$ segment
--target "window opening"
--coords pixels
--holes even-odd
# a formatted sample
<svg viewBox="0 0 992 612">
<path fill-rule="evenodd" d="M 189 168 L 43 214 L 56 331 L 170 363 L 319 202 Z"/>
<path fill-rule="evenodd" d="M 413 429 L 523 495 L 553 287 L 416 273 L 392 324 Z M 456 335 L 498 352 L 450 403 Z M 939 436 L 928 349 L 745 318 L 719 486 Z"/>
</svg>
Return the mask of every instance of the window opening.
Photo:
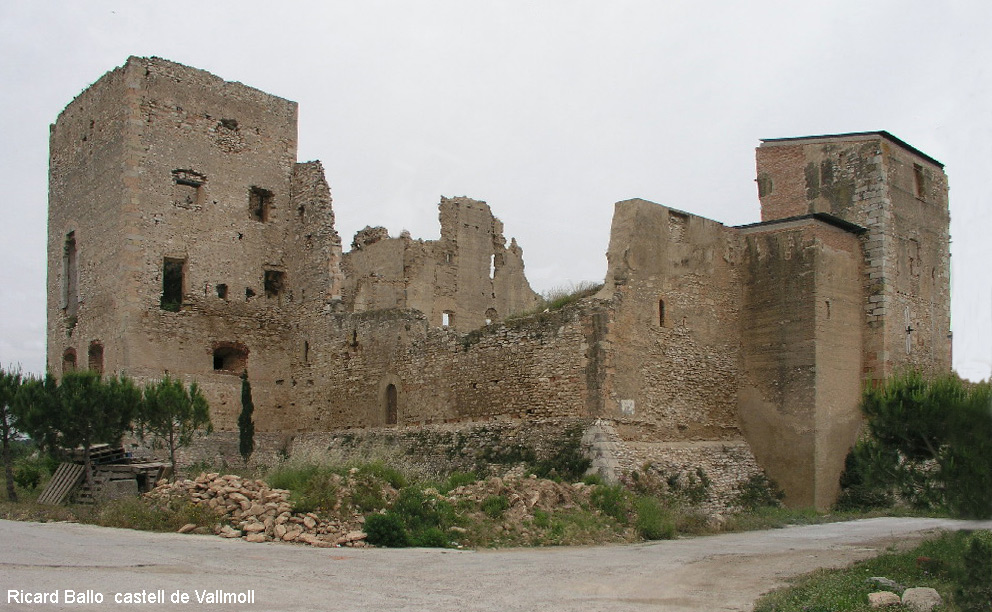
<svg viewBox="0 0 992 612">
<path fill-rule="evenodd" d="M 658 306 L 659 325 L 662 327 L 666 327 L 666 307 L 664 299 L 659 299 Z"/>
<path fill-rule="evenodd" d="M 914 185 L 916 197 L 921 198 L 925 197 L 926 187 L 926 179 L 923 167 L 918 164 L 914 164 Z"/>
<path fill-rule="evenodd" d="M 67 317 L 75 317 L 78 310 L 78 276 L 77 247 L 74 232 L 69 232 L 66 236 L 64 245 L 63 262 L 63 308 Z"/>
<path fill-rule="evenodd" d="M 184 290 L 185 259 L 164 258 L 163 262 L 162 283 L 162 295 L 160 305 L 161 309 L 172 312 L 179 312 L 182 303 Z"/>
<path fill-rule="evenodd" d="M 77 367 L 77 357 L 75 349 L 70 348 L 63 351 L 62 368 L 63 373 L 75 371 Z"/>
<path fill-rule="evenodd" d="M 454 312 L 449 311 L 444 311 L 442 314 L 442 327 L 449 327 L 453 325 Z"/>
<path fill-rule="evenodd" d="M 246 287 L 245 292 L 245 296 L 246 302 L 250 300 L 251 298 L 255 296 L 255 293 L 253 289 Z"/>
<path fill-rule="evenodd" d="M 223 343 L 216 346 L 213 351 L 213 370 L 239 374 L 246 369 L 248 353 L 247 348 L 239 344 Z"/>
<path fill-rule="evenodd" d="M 267 222 L 270 216 L 273 195 L 271 191 L 258 187 L 252 186 L 249 191 L 249 209 L 252 219 L 261 222 Z"/>
<path fill-rule="evenodd" d="M 485 314 L 485 321 L 486 325 L 490 325 L 497 320 L 497 311 L 493 308 L 488 308 Z"/>
<path fill-rule="evenodd" d="M 398 394 L 396 386 L 393 384 L 389 384 L 386 388 L 385 401 L 386 399 L 386 425 L 395 425 L 398 421 Z"/>
<path fill-rule="evenodd" d="M 205 176 L 199 173 L 189 170 L 176 169 L 172 171 L 173 179 L 173 200 L 176 207 L 186 209 L 199 209 L 203 201 L 203 191 L 202 187 L 206 180 Z"/>
<path fill-rule="evenodd" d="M 226 300 L 228 296 L 228 286 L 225 284 L 216 284 L 216 292 L 218 297 Z"/>
<path fill-rule="evenodd" d="M 88 351 L 88 369 L 103 375 L 104 369 L 104 346 L 96 340 L 90 343 Z"/>
<path fill-rule="evenodd" d="M 304 363 L 309 363 L 309 349 L 310 351 L 309 343 L 308 341 L 304 341 L 303 350 L 303 359 Z"/>
<path fill-rule="evenodd" d="M 494 279 L 495 275 L 495 271 L 496 267 L 495 262 L 496 258 L 495 254 L 492 254 L 490 260 L 490 279 Z"/>
<path fill-rule="evenodd" d="M 267 298 L 279 297 L 283 292 L 285 280 L 285 272 L 276 270 L 264 270 L 264 291 Z"/>
</svg>

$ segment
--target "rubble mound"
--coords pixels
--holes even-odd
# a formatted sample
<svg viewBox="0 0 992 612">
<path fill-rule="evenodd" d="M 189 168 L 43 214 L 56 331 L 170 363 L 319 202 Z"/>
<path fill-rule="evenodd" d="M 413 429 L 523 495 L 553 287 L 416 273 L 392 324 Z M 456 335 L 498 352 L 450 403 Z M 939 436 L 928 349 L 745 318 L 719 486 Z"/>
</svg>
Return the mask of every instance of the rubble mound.
<svg viewBox="0 0 992 612">
<path fill-rule="evenodd" d="M 366 535 L 362 530 L 363 517 L 356 515 L 346 518 L 330 519 L 321 517 L 314 513 L 293 512 L 289 490 L 271 488 L 262 480 L 247 479 L 234 475 L 222 475 L 215 473 L 203 473 L 194 480 L 162 481 L 151 491 L 145 494 L 146 498 L 165 501 L 178 498 L 187 499 L 194 504 L 208 506 L 220 516 L 222 523 L 215 526 L 215 534 L 232 539 L 240 537 L 250 542 L 280 541 L 301 543 L 319 547 L 349 546 L 364 547 Z M 189 531 L 196 527 L 187 525 L 179 531 Z"/>
<path fill-rule="evenodd" d="M 588 504 L 593 487 L 582 483 L 566 484 L 533 476 L 527 477 L 507 476 L 502 478 L 494 477 L 457 487 L 449 492 L 448 500 L 454 503 L 464 500 L 470 500 L 480 505 L 491 497 L 504 496 L 508 504 L 504 517 L 509 522 L 532 518 L 534 511 L 539 510 L 547 512 L 572 508 Z"/>
</svg>

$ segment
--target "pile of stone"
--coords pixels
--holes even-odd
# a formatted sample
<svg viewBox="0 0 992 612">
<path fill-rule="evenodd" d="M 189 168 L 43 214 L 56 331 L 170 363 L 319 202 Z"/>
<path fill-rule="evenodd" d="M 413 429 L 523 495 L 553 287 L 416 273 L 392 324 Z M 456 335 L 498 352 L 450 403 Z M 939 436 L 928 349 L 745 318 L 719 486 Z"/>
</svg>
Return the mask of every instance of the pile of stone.
<svg viewBox="0 0 992 612">
<path fill-rule="evenodd" d="M 494 477 L 458 487 L 449 492 L 448 500 L 455 504 L 466 499 L 479 504 L 491 496 L 505 496 L 510 505 L 504 516 L 510 522 L 532 517 L 534 511 L 539 510 L 548 512 L 576 507 L 587 503 L 593 487 L 582 483 L 567 484 L 539 478 L 533 475 L 527 477 L 508 475 L 502 478 Z"/>
<path fill-rule="evenodd" d="M 245 479 L 235 475 L 220 475 L 216 473 L 205 473 L 192 480 L 180 480 L 172 483 L 162 481 L 151 491 L 144 495 L 149 498 L 163 500 L 184 498 L 198 505 L 205 505 L 217 513 L 221 520 L 214 530 L 217 535 L 229 538 L 242 538 L 250 542 L 280 541 L 302 543 L 319 547 L 351 546 L 364 547 L 366 535 L 362 530 L 363 517 L 355 515 L 346 519 L 330 520 L 311 513 L 294 513 L 287 490 L 270 488 L 263 480 Z M 192 524 L 182 527 L 181 532 L 193 531 L 197 526 Z"/>
<path fill-rule="evenodd" d="M 884 577 L 872 577 L 867 580 L 868 583 L 889 590 L 882 590 L 868 594 L 869 603 L 872 609 L 881 609 L 891 606 L 902 606 L 914 612 L 930 612 L 936 607 L 942 605 L 943 601 L 939 594 L 935 589 L 927 587 L 908 588 Z M 902 596 L 896 593 L 902 591 Z"/>
</svg>

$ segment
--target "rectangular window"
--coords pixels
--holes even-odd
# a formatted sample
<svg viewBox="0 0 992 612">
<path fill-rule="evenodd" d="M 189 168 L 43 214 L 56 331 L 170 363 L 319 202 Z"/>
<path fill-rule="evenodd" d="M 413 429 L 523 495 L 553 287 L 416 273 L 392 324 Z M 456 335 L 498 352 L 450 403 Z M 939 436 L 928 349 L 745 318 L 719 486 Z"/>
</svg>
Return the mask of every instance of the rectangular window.
<svg viewBox="0 0 992 612">
<path fill-rule="evenodd" d="M 273 195 L 271 191 L 254 186 L 249 189 L 249 210 L 252 219 L 263 223 L 268 221 L 271 211 Z"/>
<path fill-rule="evenodd" d="M 914 180 L 915 196 L 922 199 L 926 194 L 926 178 L 923 167 L 918 164 L 914 164 Z"/>
<path fill-rule="evenodd" d="M 197 210 L 202 207 L 203 193 L 203 186 L 206 180 L 205 176 L 191 170 L 187 170 L 178 169 L 172 171 L 173 181 L 173 199 L 174 205 L 178 208 L 193 210 Z"/>
<path fill-rule="evenodd" d="M 164 258 L 163 262 L 162 279 L 162 294 L 160 306 L 162 310 L 173 312 L 179 312 L 183 300 L 185 268 L 186 259 Z"/>
<path fill-rule="evenodd" d="M 264 290 L 266 298 L 276 298 L 280 297 L 284 290 L 285 284 L 285 272 L 277 270 L 268 269 L 264 271 Z"/>
</svg>

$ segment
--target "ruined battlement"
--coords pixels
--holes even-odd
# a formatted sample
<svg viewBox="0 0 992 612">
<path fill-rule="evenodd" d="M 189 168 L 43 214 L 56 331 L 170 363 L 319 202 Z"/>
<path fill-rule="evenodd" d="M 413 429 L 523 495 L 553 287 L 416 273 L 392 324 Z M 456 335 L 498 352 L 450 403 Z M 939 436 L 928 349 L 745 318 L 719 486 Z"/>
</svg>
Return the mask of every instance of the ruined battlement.
<svg viewBox="0 0 992 612">
<path fill-rule="evenodd" d="M 861 425 L 857 405 L 862 382 L 908 366 L 938 371 L 950 369 L 947 179 L 939 163 L 885 132 L 768 140 L 757 149 L 757 179 L 763 222 L 737 228 L 640 199 L 615 204 L 605 282 L 598 294 L 560 309 L 509 319 L 540 304 L 524 273 L 523 251 L 485 202 L 465 197 L 440 198 L 438 240 L 390 235 L 373 221 L 343 250 L 328 184 L 320 162 L 297 162 L 297 104 L 165 59 L 132 57 L 81 93 L 59 116 L 51 130 L 48 265 L 48 366 L 56 376 L 77 367 L 126 374 L 141 381 L 171 375 L 198 382 L 207 395 L 216 427 L 235 430 L 244 370 L 252 382 L 257 430 L 277 437 L 345 429 L 565 419 L 607 422 L 632 450 L 623 466 L 653 457 L 720 467 L 727 488 L 744 473 L 713 449 L 722 444 L 741 465 L 759 465 L 785 488 L 790 504 L 826 506 L 834 497 L 843 460 Z"/>
</svg>

